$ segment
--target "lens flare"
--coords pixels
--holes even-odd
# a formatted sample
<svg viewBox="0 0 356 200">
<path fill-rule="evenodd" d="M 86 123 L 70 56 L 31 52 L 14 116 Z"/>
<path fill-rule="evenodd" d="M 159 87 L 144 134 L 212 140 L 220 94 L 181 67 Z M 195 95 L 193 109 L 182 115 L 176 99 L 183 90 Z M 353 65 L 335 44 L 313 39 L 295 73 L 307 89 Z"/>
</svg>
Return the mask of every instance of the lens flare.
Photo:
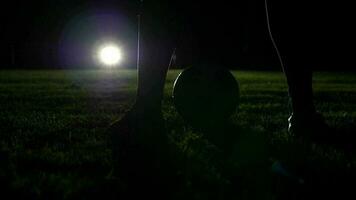
<svg viewBox="0 0 356 200">
<path fill-rule="evenodd" d="M 119 64 L 122 59 L 122 54 L 120 48 L 114 45 L 108 45 L 99 49 L 99 58 L 100 62 L 104 64 L 106 66 L 115 66 Z"/>
</svg>

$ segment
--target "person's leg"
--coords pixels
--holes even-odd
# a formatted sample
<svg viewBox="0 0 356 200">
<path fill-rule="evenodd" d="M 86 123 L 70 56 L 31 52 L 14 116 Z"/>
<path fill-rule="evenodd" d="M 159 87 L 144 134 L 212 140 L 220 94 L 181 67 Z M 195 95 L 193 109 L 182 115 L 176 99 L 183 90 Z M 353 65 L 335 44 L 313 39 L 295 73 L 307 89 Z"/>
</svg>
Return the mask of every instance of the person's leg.
<svg viewBox="0 0 356 200">
<path fill-rule="evenodd" d="M 298 5 L 287 2 L 271 2 L 272 9 L 270 14 L 271 16 L 272 31 L 274 35 L 274 38 L 282 56 L 283 64 L 283 69 L 287 79 L 292 110 L 292 114 L 289 119 L 289 130 L 292 134 L 310 137 L 314 134 L 314 126 L 321 130 L 321 127 L 327 128 L 321 115 L 317 114 L 313 101 L 312 78 L 312 71 L 313 65 L 317 63 L 318 58 L 314 56 L 317 49 L 315 44 L 318 39 L 317 34 L 318 30 L 314 26 L 313 22 L 317 13 L 313 6 L 305 2 L 299 2 Z"/>
<path fill-rule="evenodd" d="M 109 131 L 111 135 L 113 155 L 113 159 L 116 166 L 115 173 L 127 186 L 126 197 L 133 198 L 139 197 L 144 193 L 148 198 L 152 197 L 167 199 L 169 194 L 169 179 L 171 167 L 169 157 L 169 148 L 164 121 L 161 110 L 161 106 L 163 97 L 163 92 L 170 56 L 171 49 L 169 49 L 171 43 L 168 39 L 166 32 L 162 29 L 166 28 L 165 23 L 159 15 L 160 11 L 145 7 L 149 6 L 155 7 L 151 4 L 146 4 L 141 18 L 141 38 L 140 36 L 141 49 L 140 62 L 138 68 L 138 82 L 136 100 L 131 109 L 119 120 L 112 124 Z"/>
<path fill-rule="evenodd" d="M 298 53 L 294 51 L 290 51 L 286 50 L 285 52 L 291 52 L 290 53 L 285 54 L 285 60 L 283 68 L 285 74 L 287 79 L 289 94 L 291 100 L 291 104 L 293 113 L 297 116 L 301 116 L 301 117 L 309 115 L 315 113 L 315 108 L 313 103 L 312 80 L 312 69 L 306 63 L 300 62 L 303 61 L 307 62 L 307 60 L 303 57 L 303 53 L 298 54 Z M 285 45 L 289 44 L 286 40 Z M 283 52 L 283 48 L 281 48 L 282 52 Z"/>
</svg>

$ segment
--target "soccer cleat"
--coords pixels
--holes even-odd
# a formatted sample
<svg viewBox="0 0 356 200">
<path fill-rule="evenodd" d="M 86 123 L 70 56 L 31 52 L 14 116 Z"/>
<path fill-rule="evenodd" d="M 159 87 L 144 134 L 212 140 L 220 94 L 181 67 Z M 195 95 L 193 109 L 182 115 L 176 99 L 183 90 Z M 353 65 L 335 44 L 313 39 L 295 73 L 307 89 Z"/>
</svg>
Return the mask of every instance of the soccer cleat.
<svg viewBox="0 0 356 200">
<path fill-rule="evenodd" d="M 355 132 L 356 128 L 355 124 L 351 124 L 345 127 L 335 128 L 328 125 L 322 115 L 318 113 L 314 113 L 303 117 L 292 114 L 288 120 L 289 124 L 288 131 L 292 136 L 299 139 L 303 139 L 308 141 L 320 144 L 324 144 L 349 152 L 355 152 L 355 138 L 356 140 Z"/>
<path fill-rule="evenodd" d="M 171 176 L 171 167 L 169 157 L 169 150 L 168 143 L 164 126 L 164 122 L 162 116 L 159 112 L 149 113 L 143 113 L 132 109 L 120 120 L 112 124 L 109 130 L 111 136 L 112 150 L 114 165 L 113 176 L 126 184 L 126 191 L 121 192 L 124 197 L 138 197 L 144 193 L 148 196 L 152 197 L 157 196 L 162 196 L 166 197 L 167 193 L 160 190 L 169 191 L 169 186 L 168 181 Z"/>
<path fill-rule="evenodd" d="M 328 125 L 326 124 L 325 120 L 322 115 L 318 113 L 314 113 L 309 115 L 300 116 L 293 113 L 288 119 L 289 126 L 288 127 L 288 131 L 293 137 L 298 138 L 302 138 L 313 142 L 320 143 L 334 143 L 338 141 L 339 137 L 335 130 Z"/>
</svg>

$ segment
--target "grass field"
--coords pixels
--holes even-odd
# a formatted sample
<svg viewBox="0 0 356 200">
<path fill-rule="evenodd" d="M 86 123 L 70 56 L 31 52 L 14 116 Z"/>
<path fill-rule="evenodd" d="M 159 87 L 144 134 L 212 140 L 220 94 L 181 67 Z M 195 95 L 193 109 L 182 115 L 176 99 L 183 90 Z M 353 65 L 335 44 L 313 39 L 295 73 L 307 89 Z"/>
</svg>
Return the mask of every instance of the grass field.
<svg viewBox="0 0 356 200">
<path fill-rule="evenodd" d="M 110 175 L 112 167 L 111 152 L 108 146 L 108 136 L 105 131 L 112 121 L 121 117 L 134 101 L 136 84 L 136 72 L 128 70 L 55 70 L 51 71 L 0 71 L 0 176 L 2 195 L 9 194 L 15 197 L 31 199 L 93 199 L 113 196 L 115 185 Z M 189 170 L 191 175 L 186 177 L 183 191 L 190 191 L 191 197 L 198 199 L 207 199 L 215 195 L 215 191 L 196 182 L 210 182 L 214 185 L 227 188 L 231 177 L 237 177 L 238 187 L 229 190 L 231 195 L 244 199 L 303 199 L 311 197 L 336 197 L 343 199 L 342 195 L 353 194 L 356 177 L 356 155 L 334 147 L 310 144 L 313 148 L 305 154 L 299 142 L 293 140 L 287 133 L 287 118 L 290 112 L 288 104 L 287 87 L 284 76 L 280 73 L 270 72 L 233 71 L 240 84 L 241 92 L 241 101 L 237 112 L 232 117 L 232 123 L 239 127 L 236 134 L 242 135 L 236 144 L 230 167 L 232 172 L 228 176 L 222 172 L 218 161 L 211 155 L 219 155 L 217 149 L 199 133 L 192 131 L 177 113 L 173 105 L 170 95 L 172 91 L 173 82 L 180 71 L 171 70 L 168 75 L 165 91 L 163 111 L 171 141 L 189 161 Z M 328 123 L 335 127 L 346 127 L 356 122 L 356 73 L 316 73 L 314 77 L 315 100 L 318 110 L 323 113 Z M 306 160 L 303 170 L 294 176 L 293 171 L 297 168 L 295 162 L 298 156 Z M 284 163 L 290 174 L 279 169 L 277 160 Z M 299 185 L 295 176 L 303 177 L 304 183 Z M 267 164 L 261 166 L 259 160 L 268 160 Z"/>
</svg>

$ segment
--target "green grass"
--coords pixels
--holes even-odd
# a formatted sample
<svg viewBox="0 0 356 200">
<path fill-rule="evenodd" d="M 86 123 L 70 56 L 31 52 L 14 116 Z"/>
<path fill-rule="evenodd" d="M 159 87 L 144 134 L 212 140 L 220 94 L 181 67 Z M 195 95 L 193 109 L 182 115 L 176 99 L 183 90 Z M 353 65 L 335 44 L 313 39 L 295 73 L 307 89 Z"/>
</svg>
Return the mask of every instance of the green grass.
<svg viewBox="0 0 356 200">
<path fill-rule="evenodd" d="M 100 192 L 95 193 L 91 192 L 91 197 L 102 196 L 109 190 L 110 174 L 112 167 L 111 152 L 107 145 L 108 137 L 105 131 L 112 121 L 121 117 L 130 107 L 134 101 L 136 84 L 136 72 L 128 70 L 76 70 L 20 71 L 0 71 L 0 178 L 2 190 L 12 195 L 34 199 L 69 199 L 93 190 Z M 287 118 L 290 112 L 288 104 L 287 87 L 284 76 L 280 73 L 270 72 L 233 71 L 241 87 L 241 101 L 237 112 L 232 116 L 232 122 L 239 127 L 236 134 L 244 133 L 236 143 L 231 166 L 234 176 L 241 177 L 242 189 L 236 191 L 236 195 L 245 199 L 260 199 L 255 191 L 268 199 L 284 198 L 286 191 L 293 191 L 294 186 L 291 180 L 273 174 L 269 176 L 269 163 L 262 167 L 257 165 L 258 160 L 279 160 L 286 163 L 293 163 L 294 156 L 305 156 L 308 164 L 307 176 L 316 184 L 323 185 L 312 189 L 316 195 L 319 190 L 326 190 L 340 186 L 336 181 L 343 181 L 356 175 L 355 156 L 335 148 L 316 144 L 310 152 L 304 155 L 299 145 L 287 133 Z M 191 130 L 177 113 L 170 97 L 174 80 L 180 71 L 173 70 L 168 73 L 163 107 L 164 115 L 172 142 L 183 154 L 189 158 L 192 166 L 189 170 L 196 175 L 187 177 L 186 190 L 192 189 L 192 194 L 198 199 L 205 199 L 211 193 L 197 190 L 188 185 L 196 179 L 208 180 L 217 185 L 224 185 L 230 179 L 229 175 L 224 175 L 213 157 L 218 151 L 198 133 Z M 340 128 L 356 121 L 356 73 L 316 73 L 314 77 L 315 101 L 317 107 L 325 116 L 328 123 Z M 293 193 L 289 195 L 299 196 Z"/>
</svg>

